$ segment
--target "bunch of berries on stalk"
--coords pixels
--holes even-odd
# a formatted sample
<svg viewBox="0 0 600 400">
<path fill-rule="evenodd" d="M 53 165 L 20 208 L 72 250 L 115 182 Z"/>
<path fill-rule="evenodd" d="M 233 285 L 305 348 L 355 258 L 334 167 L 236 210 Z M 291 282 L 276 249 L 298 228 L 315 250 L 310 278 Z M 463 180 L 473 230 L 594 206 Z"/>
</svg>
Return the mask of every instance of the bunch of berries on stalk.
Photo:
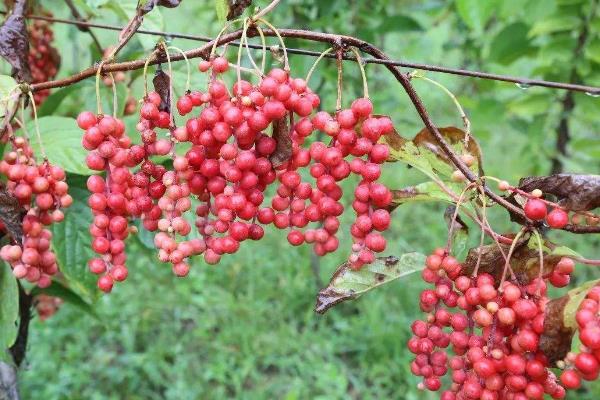
<svg viewBox="0 0 600 400">
<path fill-rule="evenodd" d="M 34 300 L 35 307 L 40 319 L 40 320 L 44 321 L 53 316 L 59 309 L 63 302 L 62 298 L 47 295 L 45 294 L 38 294 Z"/>
<path fill-rule="evenodd" d="M 36 20 L 28 26 L 28 31 L 30 40 L 30 44 L 28 58 L 32 76 L 32 83 L 46 82 L 54 79 L 57 74 L 60 62 L 60 57 L 57 51 L 52 45 L 54 35 L 49 22 L 40 20 Z M 50 90 L 47 89 L 34 92 L 34 98 L 36 105 L 40 105 L 50 94 Z M 46 15 L 51 16 L 51 14 Z"/>
<path fill-rule="evenodd" d="M 524 285 L 514 282 L 505 281 L 498 284 L 492 275 L 485 273 L 474 276 L 466 276 L 462 265 L 444 249 L 438 249 L 428 257 L 422 275 L 423 279 L 435 288 L 423 290 L 420 296 L 420 309 L 427 314 L 424 319 L 415 321 L 412 325 L 413 336 L 408 343 L 408 349 L 416 355 L 411 364 L 412 374 L 423 378 L 418 388 L 434 391 L 442 390 L 442 377 L 449 375 L 451 383 L 449 388 L 441 393 L 440 398 L 444 400 L 465 399 L 541 399 L 546 395 L 559 400 L 565 397 L 565 389 L 577 387 L 576 378 L 582 374 L 588 377 L 598 373 L 598 365 L 588 361 L 588 354 L 580 365 L 586 365 L 582 371 L 567 371 L 567 383 L 563 374 L 562 385 L 550 368 L 549 360 L 540 348 L 540 338 L 544 330 L 545 307 L 549 300 L 546 295 L 546 280 L 537 278 Z M 586 315 L 580 318 L 582 323 L 590 323 L 590 329 L 598 329 L 598 304 L 591 300 L 584 306 Z M 568 278 L 573 266 L 573 260 L 562 258 L 554 271 Z M 600 346 L 600 338 L 596 335 L 594 345 Z M 590 297 L 597 298 L 598 292 L 594 292 Z M 590 347 L 587 353 L 593 352 L 595 347 Z"/>
<path fill-rule="evenodd" d="M 110 249 L 113 239 L 108 223 L 119 215 L 124 234 L 127 218 L 140 217 L 146 229 L 156 232 L 155 243 L 160 261 L 171 263 L 174 273 L 180 277 L 188 274 L 190 257 L 201 254 L 207 264 L 217 264 L 225 254 L 235 253 L 244 241 L 262 239 L 265 224 L 286 231 L 288 242 L 296 247 L 307 242 L 321 256 L 338 249 L 339 218 L 344 211 L 340 182 L 353 174 L 360 178 L 352 205 L 357 218 L 350 230 L 354 242 L 350 256 L 351 265 L 357 269 L 375 260 L 375 253 L 385 250 L 386 242 L 381 233 L 389 227 L 390 216 L 386 208 L 392 201 L 391 191 L 378 181 L 382 164 L 390 156 L 387 145 L 378 143 L 381 136 L 394 131 L 390 118 L 374 116 L 371 101 L 365 97 L 355 100 L 350 108 L 332 114 L 316 111 L 320 104 L 319 96 L 311 90 L 303 79 L 294 78 L 285 70 L 276 68 L 267 73 L 257 85 L 239 79 L 229 88 L 221 77 L 229 71 L 229 63 L 223 56 L 199 63 L 199 71 L 210 74 L 207 91 L 186 91 L 176 102 L 176 109 L 185 122 L 177 126 L 166 100 L 154 91 L 143 97 L 137 129 L 141 138 L 141 145 L 132 145 L 120 127 L 111 134 L 103 125 L 106 118 L 85 111 L 77 120 L 84 131 L 83 146 L 91 152 L 86 162 L 90 168 L 107 173 L 107 179 L 92 177 L 90 205 L 96 214 L 106 216 L 93 228 L 94 248 L 102 256 L 89 263 L 93 272 L 104 274 L 99 283 L 102 290 L 109 291 L 114 280 L 124 279 L 124 274 L 119 274 L 119 279 L 110 271 L 116 264 L 123 268 L 122 237 L 117 238 L 116 254 Z M 119 175 L 122 201 L 115 211 L 108 196 L 115 194 L 108 177 L 114 181 L 115 169 Z M 310 137 L 316 129 L 329 136 L 328 142 L 310 141 Z M 265 190 L 274 185 L 276 195 L 265 205 Z M 179 156 L 174 149 L 180 144 L 186 144 L 187 152 Z M 170 155 L 172 170 L 158 162 Z"/>
<path fill-rule="evenodd" d="M 121 120 L 107 115 L 97 116 L 90 112 L 82 112 L 76 120 L 80 128 L 85 130 L 82 140 L 83 147 L 89 152 L 86 158 L 86 164 L 92 170 L 105 172 L 105 176 L 91 175 L 87 182 L 87 188 L 92 193 L 88 200 L 88 204 L 94 216 L 93 222 L 90 226 L 90 232 L 93 238 L 92 248 L 99 256 L 90 260 L 88 264 L 91 271 L 99 276 L 98 287 L 105 292 L 110 292 L 115 281 L 122 281 L 129 275 L 126 265 L 125 240 L 132 229 L 129 225 L 129 216 L 139 216 L 142 211 L 135 200 L 142 191 L 136 191 L 132 184 L 131 168 L 137 164 L 136 154 L 131 145 L 131 140 L 125 133 L 125 126 Z"/>
<path fill-rule="evenodd" d="M 568 353 L 565 362 L 567 366 L 566 370 L 561 374 L 560 379 L 566 389 L 576 389 L 580 387 L 581 383 L 581 379 L 592 381 L 597 379 L 600 371 L 600 286 L 596 285 L 589 291 L 579 307 L 575 317 L 578 329 L 578 334 L 581 345 L 579 353 Z"/>
<path fill-rule="evenodd" d="M 7 152 L 0 164 L 0 171 L 7 179 L 6 187 L 8 191 L 26 211 L 22 224 L 23 235 L 21 243 L 4 245 L 0 250 L 0 257 L 11 265 L 15 276 L 36 284 L 40 287 L 48 287 L 51 282 L 51 276 L 57 273 L 58 269 L 55 255 L 51 248 L 52 233 L 47 227 L 53 223 L 61 222 L 64 218 L 62 209 L 68 207 L 72 204 L 72 198 L 68 193 L 68 186 L 65 180 L 66 176 L 62 168 L 52 165 L 45 159 L 40 165 L 35 160 L 32 150 L 26 138 L 10 136 L 10 142 L 13 150 Z"/>
</svg>

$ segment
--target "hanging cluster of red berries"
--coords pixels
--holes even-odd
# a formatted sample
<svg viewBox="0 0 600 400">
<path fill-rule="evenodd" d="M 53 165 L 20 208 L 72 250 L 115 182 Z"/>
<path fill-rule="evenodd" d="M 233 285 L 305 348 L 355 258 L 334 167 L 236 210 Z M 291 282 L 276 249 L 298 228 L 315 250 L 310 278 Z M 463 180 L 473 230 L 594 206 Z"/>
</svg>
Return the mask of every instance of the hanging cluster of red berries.
<svg viewBox="0 0 600 400">
<path fill-rule="evenodd" d="M 560 376 L 561 381 L 566 388 L 571 389 L 576 389 L 580 387 L 581 379 L 592 381 L 598 378 L 600 371 L 600 286 L 595 286 L 589 291 L 579 307 L 575 317 L 577 323 L 579 338 L 582 344 L 579 353 L 568 353 L 566 359 L 567 368 Z"/>
<path fill-rule="evenodd" d="M 69 207 L 72 203 L 72 198 L 68 193 L 68 186 L 65 180 L 66 176 L 62 168 L 51 165 L 46 159 L 40 164 L 36 163 L 32 150 L 27 140 L 22 137 L 10 137 L 12 150 L 6 153 L 0 164 L 0 171 L 7 179 L 6 187 L 8 191 L 26 211 L 22 224 L 23 235 L 22 243 L 4 245 L 0 250 L 0 257 L 11 265 L 14 275 L 18 278 L 23 278 L 42 287 L 50 286 L 52 276 L 58 271 L 55 255 L 51 248 L 52 233 L 46 228 L 53 223 L 60 222 L 64 219 L 63 208 Z"/>
<path fill-rule="evenodd" d="M 374 253 L 385 250 L 386 242 L 381 233 L 389 227 L 390 215 L 385 209 L 392 200 L 391 191 L 377 181 L 381 173 L 380 165 L 389 155 L 388 145 L 378 144 L 379 137 L 394 130 L 390 118 L 373 116 L 371 102 L 365 98 L 354 100 L 351 108 L 339 111 L 334 116 L 325 112 L 314 113 L 320 103 L 319 96 L 310 90 L 303 79 L 294 78 L 282 69 L 273 69 L 256 85 L 240 79 L 229 89 L 220 76 L 229 70 L 229 63 L 223 56 L 200 62 L 199 71 L 211 73 L 207 92 L 188 91 L 176 102 L 178 113 L 188 119 L 178 128 L 162 98 L 154 91 L 144 97 L 137 126 L 142 143 L 134 146 L 121 129 L 103 128 L 115 119 L 84 112 L 78 118 L 79 126 L 86 131 L 83 138 L 84 147 L 91 151 L 86 162 L 91 169 L 108 173 L 106 180 L 98 176 L 92 176 L 90 205 L 96 214 L 105 216 L 93 230 L 94 248 L 102 256 L 89 264 L 93 272 L 104 274 L 99 285 L 102 290 L 109 291 L 114 280 L 124 279 L 126 273 L 113 276 L 110 265 L 115 263 L 111 245 L 115 240 L 109 225 L 117 216 L 122 234 L 115 239 L 119 269 L 124 268 L 121 241 L 126 237 L 128 217 L 140 217 L 146 230 L 157 231 L 155 238 L 159 260 L 172 263 L 174 273 L 182 277 L 189 272 L 188 257 L 201 254 L 208 264 L 218 263 L 223 255 L 235 253 L 243 240 L 260 240 L 264 234 L 263 225 L 272 224 L 277 228 L 286 230 L 289 243 L 296 246 L 306 243 L 312 244 L 317 255 L 324 255 L 338 249 L 339 216 L 344 212 L 340 182 L 353 173 L 361 178 L 352 205 L 358 217 L 350 230 L 354 241 L 350 260 L 355 269 L 374 260 Z M 312 142 L 308 148 L 302 147 L 316 129 L 330 136 L 330 143 Z M 275 183 L 276 192 L 269 206 L 263 204 L 266 188 Z M 156 156 L 172 156 L 172 170 L 156 162 Z M 175 148 L 178 143 L 188 143 L 189 149 L 184 155 L 176 155 Z M 118 194 L 120 199 L 116 211 L 109 198 Z M 308 168 L 310 177 L 300 174 L 303 168 Z M 190 235 L 192 228 L 192 220 L 198 233 Z M 119 172 L 119 183 L 115 183 L 115 170 Z M 190 219 L 184 218 L 187 212 L 196 214 Z"/>
<path fill-rule="evenodd" d="M 30 45 L 28 58 L 32 76 L 32 82 L 37 83 L 46 82 L 54 79 L 57 74 L 60 62 L 60 57 L 57 51 L 52 45 L 54 35 L 49 22 L 40 20 L 36 20 L 28 26 L 28 31 L 30 40 L 29 45 Z M 34 98 L 36 105 L 40 105 L 50 94 L 49 88 L 34 92 Z"/>
<path fill-rule="evenodd" d="M 38 294 L 34 300 L 34 304 L 40 320 L 44 321 L 53 316 L 58 310 L 63 303 L 62 299 L 58 297 L 51 296 L 44 294 Z"/>
<path fill-rule="evenodd" d="M 504 281 L 498 288 L 493 277 L 486 273 L 473 277 L 464 275 L 462 265 L 443 249 L 438 249 L 428 257 L 422 275 L 425 281 L 436 286 L 432 289 L 425 289 L 420 296 L 420 308 L 427 313 L 426 319 L 415 321 L 412 325 L 413 336 L 408 343 L 409 350 L 417 356 L 410 365 L 414 375 L 424 378 L 419 388 L 434 391 L 440 390 L 442 386 L 441 378 L 449 373 L 451 381 L 450 388 L 442 392 L 440 398 L 444 400 L 465 399 L 543 399 L 545 394 L 558 400 L 565 397 L 565 388 L 572 388 L 576 385 L 561 384 L 549 367 L 548 359 L 540 349 L 540 337 L 544 330 L 544 315 L 547 302 L 546 291 L 546 280 L 537 278 L 525 285 Z M 568 277 L 573 267 L 573 261 L 564 257 L 556 268 L 561 275 Z M 597 302 L 594 309 L 590 301 L 589 307 L 593 312 L 596 323 L 589 328 L 598 329 Z M 600 336 L 596 336 L 595 340 L 600 348 Z"/>
</svg>

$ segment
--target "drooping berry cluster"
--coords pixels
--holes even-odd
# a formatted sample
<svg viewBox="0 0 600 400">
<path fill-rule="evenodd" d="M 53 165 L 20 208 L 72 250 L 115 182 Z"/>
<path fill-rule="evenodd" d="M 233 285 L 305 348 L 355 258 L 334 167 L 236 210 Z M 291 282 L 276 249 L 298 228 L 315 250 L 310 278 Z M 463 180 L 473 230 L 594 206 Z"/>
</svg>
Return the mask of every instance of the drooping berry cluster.
<svg viewBox="0 0 600 400">
<path fill-rule="evenodd" d="M 144 97 L 137 126 L 142 144 L 132 146 L 128 139 L 122 148 L 126 161 L 116 167 L 129 168 L 129 176 L 123 172 L 123 180 L 127 217 L 140 217 L 146 230 L 157 231 L 155 241 L 160 261 L 172 263 L 174 272 L 182 277 L 189 272 L 188 257 L 203 254 L 206 263 L 217 264 L 223 255 L 235 253 L 243 241 L 261 239 L 264 234 L 263 224 L 286 230 L 288 241 L 295 246 L 310 242 L 319 256 L 338 249 L 339 216 L 344 212 L 340 182 L 354 173 L 360 180 L 353 206 L 358 218 L 351 231 L 355 243 L 350 259 L 355 269 L 373 261 L 375 252 L 384 251 L 386 243 L 381 233 L 389 226 L 390 218 L 385 208 L 391 201 L 391 192 L 377 181 L 381 173 L 380 165 L 390 155 L 386 144 L 378 144 L 379 137 L 394 130 L 390 118 L 373 116 L 372 103 L 367 99 L 357 99 L 349 109 L 341 110 L 334 115 L 324 112 L 313 114 L 320 104 L 319 96 L 311 91 L 304 80 L 295 78 L 282 69 L 272 69 L 256 86 L 240 78 L 229 88 L 221 78 L 230 68 L 224 56 L 200 63 L 199 71 L 210 74 L 207 92 L 189 91 L 177 99 L 176 106 L 185 123 L 177 127 L 165 99 L 153 91 Z M 99 129 L 105 119 L 84 112 L 79 118 L 80 127 L 86 130 L 83 147 L 92 151 L 87 159 L 88 167 L 98 171 L 113 170 L 113 150 L 126 135 L 113 136 Z M 302 147 L 316 129 L 331 137 L 329 144 L 314 142 L 307 148 Z M 263 205 L 266 189 L 273 183 L 277 188 L 269 206 Z M 175 147 L 180 143 L 187 143 L 188 149 L 184 155 L 176 155 Z M 160 164 L 161 156 L 171 156 L 172 170 Z M 186 213 L 192 213 L 198 236 L 194 237 Z M 310 177 L 301 173 L 303 168 L 309 169 Z"/>
<path fill-rule="evenodd" d="M 6 189 L 14 196 L 26 211 L 22 224 L 23 235 L 22 242 L 11 245 L 4 245 L 0 251 L 0 257 L 9 263 L 13 269 L 13 274 L 18 278 L 23 278 L 42 287 L 50 286 L 52 276 L 58 271 L 55 255 L 50 246 L 52 234 L 46 227 L 56 222 L 61 222 L 64 218 L 62 208 L 69 207 L 72 203 L 72 198 L 68 193 L 68 186 L 65 180 L 66 176 L 63 168 L 51 165 L 46 159 L 40 164 L 36 163 L 32 150 L 27 140 L 22 137 L 10 137 L 12 150 L 6 153 L 0 164 L 0 173 L 7 177 Z"/>
<path fill-rule="evenodd" d="M 129 275 L 126 265 L 125 240 L 131 231 L 128 218 L 142 213 L 135 200 L 137 193 L 130 186 L 132 179 L 129 168 L 136 166 L 136 159 L 131 147 L 131 140 L 125 133 L 125 126 L 121 120 L 105 115 L 97 116 L 88 111 L 78 115 L 77 122 L 79 127 L 85 131 L 82 140 L 84 148 L 89 151 L 85 161 L 91 170 L 106 172 L 104 178 L 98 175 L 92 175 L 88 178 L 87 187 L 92 194 L 87 201 L 95 217 L 90 227 L 90 232 L 93 238 L 92 248 L 99 256 L 90 260 L 88 264 L 91 271 L 99 276 L 98 287 L 108 293 L 112 288 L 114 281 L 123 281 Z"/>
<path fill-rule="evenodd" d="M 576 389 L 580 387 L 581 383 L 581 379 L 592 381 L 597 379 L 600 371 L 600 286 L 594 286 L 587 294 L 579 307 L 575 317 L 578 328 L 578 335 L 582 345 L 579 353 L 568 353 L 566 359 L 567 368 L 560 376 L 561 381 L 566 388 L 571 389 Z"/>
<path fill-rule="evenodd" d="M 427 313 L 426 319 L 415 321 L 412 326 L 413 337 L 408 342 L 409 350 L 416 355 L 411 365 L 412 373 L 423 378 L 420 388 L 435 391 L 440 390 L 442 385 L 441 378 L 449 373 L 452 383 L 449 389 L 442 392 L 440 399 L 543 399 L 545 394 L 557 399 L 565 398 L 565 390 L 551 370 L 546 355 L 539 349 L 540 337 L 544 330 L 544 313 L 547 301 L 545 281 L 536 279 L 524 286 L 505 281 L 498 289 L 493 277 L 486 273 L 472 278 L 463 274 L 461 264 L 441 249 L 428 257 L 422 276 L 425 281 L 435 285 L 435 289 L 426 289 L 421 293 L 420 308 Z M 448 353 L 449 346 L 453 354 Z"/>
<path fill-rule="evenodd" d="M 51 296 L 44 294 L 38 294 L 34 300 L 34 304 L 40 320 L 44 321 L 53 316 L 58 310 L 63 303 L 62 299 L 58 297 Z"/>
<path fill-rule="evenodd" d="M 35 20 L 28 26 L 28 30 L 30 41 L 29 53 L 28 58 L 32 76 L 32 83 L 46 82 L 52 80 L 57 74 L 60 62 L 60 57 L 57 51 L 52 45 L 54 35 L 49 22 L 40 20 Z M 49 88 L 34 92 L 34 98 L 36 105 L 40 105 L 50 94 Z M 51 17 L 51 14 L 46 15 Z"/>
</svg>

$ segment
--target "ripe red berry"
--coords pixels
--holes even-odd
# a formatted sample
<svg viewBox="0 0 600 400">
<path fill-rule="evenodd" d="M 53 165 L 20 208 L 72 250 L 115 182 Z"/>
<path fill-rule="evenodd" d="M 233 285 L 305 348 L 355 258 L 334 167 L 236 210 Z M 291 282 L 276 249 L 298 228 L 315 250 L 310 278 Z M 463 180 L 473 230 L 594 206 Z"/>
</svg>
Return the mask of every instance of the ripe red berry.
<svg viewBox="0 0 600 400">
<path fill-rule="evenodd" d="M 561 229 L 567 225 L 569 221 L 569 218 L 567 213 L 561 209 L 555 207 L 546 217 L 546 221 L 548 225 L 552 228 L 557 229 Z"/>
<path fill-rule="evenodd" d="M 538 199 L 529 199 L 525 205 L 524 209 L 526 217 L 533 220 L 541 220 L 545 218 L 547 214 L 547 206 L 542 200 Z"/>
</svg>

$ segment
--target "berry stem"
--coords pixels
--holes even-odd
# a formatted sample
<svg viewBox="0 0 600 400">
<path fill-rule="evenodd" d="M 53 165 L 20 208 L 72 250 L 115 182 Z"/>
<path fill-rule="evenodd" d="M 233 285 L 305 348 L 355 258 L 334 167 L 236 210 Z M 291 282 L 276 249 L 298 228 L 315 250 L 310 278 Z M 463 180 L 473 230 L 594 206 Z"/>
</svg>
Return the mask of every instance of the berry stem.
<svg viewBox="0 0 600 400">
<path fill-rule="evenodd" d="M 117 118 L 118 110 L 118 99 L 116 87 L 116 82 L 112 73 L 113 72 L 109 72 L 110 78 L 111 76 L 112 86 L 111 84 L 113 95 L 113 117 Z"/>
<path fill-rule="evenodd" d="M 144 64 L 143 70 L 144 88 L 144 98 L 147 97 L 148 93 L 148 85 L 147 72 L 149 64 L 154 57 L 153 57 L 157 51 L 155 50 L 148 56 Z"/>
<path fill-rule="evenodd" d="M 252 21 L 256 21 L 263 18 L 266 15 L 270 12 L 279 4 L 281 0 L 272 0 L 272 2 L 253 16 L 251 18 Z"/>
<path fill-rule="evenodd" d="M 506 273 L 510 268 L 512 272 L 512 269 L 510 265 L 510 260 L 518 242 L 523 235 L 527 230 L 527 228 L 523 227 L 516 235 L 509 249 L 509 251 L 505 261 L 504 269 L 502 275 L 499 287 L 500 290 L 502 290 L 502 286 L 504 282 L 506 279 Z"/>
<path fill-rule="evenodd" d="M 471 183 L 464 188 L 459 197 L 456 203 L 454 212 L 449 226 L 448 236 L 446 248 L 449 253 L 451 248 L 452 242 L 452 237 L 454 230 L 454 226 L 455 226 L 459 211 L 464 199 L 464 197 L 468 191 L 472 189 L 475 184 Z"/>
<path fill-rule="evenodd" d="M 333 51 L 333 47 L 329 47 L 329 48 L 322 52 L 317 58 L 309 70 L 309 71 L 304 81 L 308 84 L 312 75 L 316 68 L 316 67 L 321 60 L 328 54 Z"/>
<path fill-rule="evenodd" d="M 180 53 L 183 57 L 185 59 L 187 71 L 187 76 L 185 89 L 186 93 L 190 91 L 191 85 L 191 70 L 190 63 L 184 51 L 181 49 L 177 47 L 173 46 L 169 46 L 168 45 L 167 50 L 172 49 Z"/>
<path fill-rule="evenodd" d="M 284 57 L 284 69 L 287 73 L 290 70 L 288 57 L 287 50 L 285 43 L 279 31 L 270 23 L 266 20 L 262 18 L 259 18 L 255 20 L 264 24 L 274 32 L 278 39 L 281 45 L 283 51 Z"/>
<path fill-rule="evenodd" d="M 426 77 L 422 71 L 416 70 L 412 72 L 408 75 L 412 78 L 416 78 L 421 79 L 434 85 L 441 89 L 445 93 L 451 98 L 455 105 L 463 122 L 463 125 L 465 129 L 465 147 L 468 146 L 468 142 L 470 138 L 471 132 L 471 125 L 470 121 L 466 115 L 460 103 L 456 97 L 450 90 L 440 83 L 432 79 Z"/>
<path fill-rule="evenodd" d="M 360 70 L 363 83 L 363 93 L 364 91 L 363 97 L 369 99 L 369 93 L 366 73 L 363 59 L 362 58 L 359 51 L 356 47 L 351 47 L 351 51 L 354 53 Z"/>
<path fill-rule="evenodd" d="M 337 62 L 337 93 L 336 108 L 336 112 L 340 111 L 342 107 L 342 102 L 343 80 L 343 51 L 341 47 L 336 50 Z"/>
<path fill-rule="evenodd" d="M 264 34 L 260 30 L 260 35 L 262 40 L 263 48 L 263 58 L 262 71 L 255 62 L 249 47 L 249 42 L 247 34 L 247 28 L 250 26 L 247 23 L 248 19 L 244 21 L 244 28 L 243 28 L 246 33 L 240 41 L 240 48 L 245 46 L 247 55 L 249 60 L 258 74 L 259 77 L 262 77 L 264 74 L 264 69 L 266 53 L 266 44 Z M 238 66 L 240 66 L 240 61 L 238 61 Z"/>
<path fill-rule="evenodd" d="M 44 148 L 40 133 L 38 120 L 37 113 L 37 109 L 33 95 L 33 94 L 30 90 L 28 93 L 32 106 L 33 110 L 34 122 L 35 130 L 39 146 L 44 160 L 47 160 L 47 156 Z"/>
<path fill-rule="evenodd" d="M 169 53 L 168 48 L 165 43 L 162 43 L 163 48 L 167 59 L 167 63 L 169 72 L 169 111 L 171 126 L 171 128 L 175 126 L 174 114 L 173 109 L 173 99 L 174 95 L 173 86 L 173 78 L 171 58 Z"/>
<path fill-rule="evenodd" d="M 543 247 L 541 237 L 541 236 L 536 228 L 533 232 L 533 234 L 535 237 L 538 245 L 539 259 L 540 267 L 539 265 L 539 270 L 538 281 L 536 287 L 536 292 L 539 296 L 540 294 L 541 288 L 541 284 L 543 277 L 544 264 Z"/>
<path fill-rule="evenodd" d="M 95 85 L 96 90 L 97 112 L 98 115 L 101 115 L 103 113 L 102 108 L 100 94 L 100 78 L 102 71 L 102 69 L 106 61 L 104 60 L 102 61 L 101 61 L 97 69 L 96 76 L 96 87 Z"/>
<path fill-rule="evenodd" d="M 247 29 L 248 27 L 246 18 L 243 22 L 243 26 L 242 35 L 240 39 L 240 43 L 238 48 L 237 61 L 237 81 L 238 87 L 237 92 L 239 93 L 234 93 L 234 95 L 239 96 L 241 95 L 241 63 L 242 53 L 244 45 L 244 41 L 246 40 L 247 36 Z"/>
<path fill-rule="evenodd" d="M 214 40 L 210 54 L 208 58 L 209 60 L 213 58 L 215 54 L 217 46 L 219 42 L 222 35 L 233 25 L 241 21 L 241 19 L 237 19 L 227 23 L 221 30 Z"/>
</svg>

